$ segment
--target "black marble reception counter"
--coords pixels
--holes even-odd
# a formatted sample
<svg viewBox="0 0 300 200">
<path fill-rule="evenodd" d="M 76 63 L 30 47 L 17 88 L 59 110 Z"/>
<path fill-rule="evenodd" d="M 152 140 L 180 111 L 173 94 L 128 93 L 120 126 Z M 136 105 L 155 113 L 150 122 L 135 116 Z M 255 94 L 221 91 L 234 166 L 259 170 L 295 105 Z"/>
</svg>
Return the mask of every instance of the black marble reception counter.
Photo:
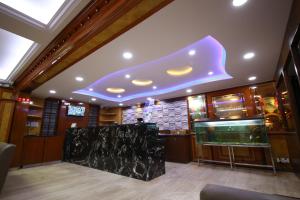
<svg viewBox="0 0 300 200">
<path fill-rule="evenodd" d="M 73 163 L 98 169 L 142 180 L 148 181 L 165 173 L 165 153 L 163 140 L 158 138 L 158 128 L 153 124 L 128 124 L 124 125 L 102 126 L 94 128 L 72 128 L 67 130 L 64 148 L 64 161 Z"/>
</svg>

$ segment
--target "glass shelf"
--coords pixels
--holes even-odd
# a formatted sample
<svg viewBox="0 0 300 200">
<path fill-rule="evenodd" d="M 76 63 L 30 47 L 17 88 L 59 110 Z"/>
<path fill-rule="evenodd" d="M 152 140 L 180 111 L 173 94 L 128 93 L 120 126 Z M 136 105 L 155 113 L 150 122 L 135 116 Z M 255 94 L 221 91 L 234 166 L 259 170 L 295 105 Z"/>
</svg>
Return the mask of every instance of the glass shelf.
<svg viewBox="0 0 300 200">
<path fill-rule="evenodd" d="M 222 119 L 238 119 L 247 117 L 247 111 L 244 102 L 244 98 L 243 94 L 239 93 L 235 94 L 228 94 L 228 95 L 212 97 L 213 106 L 214 114 L 217 118 Z"/>
</svg>

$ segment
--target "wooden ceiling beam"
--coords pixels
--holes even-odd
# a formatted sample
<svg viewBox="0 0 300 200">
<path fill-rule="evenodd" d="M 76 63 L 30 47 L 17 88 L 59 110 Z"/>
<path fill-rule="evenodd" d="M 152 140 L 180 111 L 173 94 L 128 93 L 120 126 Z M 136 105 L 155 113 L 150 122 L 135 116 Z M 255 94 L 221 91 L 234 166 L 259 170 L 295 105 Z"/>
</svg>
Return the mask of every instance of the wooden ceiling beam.
<svg viewBox="0 0 300 200">
<path fill-rule="evenodd" d="M 156 12 L 174 0 L 92 0 L 51 42 L 37 57 L 16 80 L 14 84 L 17 90 L 22 91 L 30 92 L 47 81 L 85 57 L 103 46 Z"/>
</svg>

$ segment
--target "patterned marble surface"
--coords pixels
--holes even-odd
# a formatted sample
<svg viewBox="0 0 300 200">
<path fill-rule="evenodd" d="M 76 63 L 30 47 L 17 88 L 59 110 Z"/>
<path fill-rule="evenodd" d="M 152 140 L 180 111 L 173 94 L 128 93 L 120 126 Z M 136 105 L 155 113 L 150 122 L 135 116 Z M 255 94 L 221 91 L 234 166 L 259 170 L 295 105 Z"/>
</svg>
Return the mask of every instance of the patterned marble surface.
<svg viewBox="0 0 300 200">
<path fill-rule="evenodd" d="M 82 165 L 138 179 L 148 181 L 165 173 L 165 161 L 163 141 L 158 138 L 158 130 L 155 125 L 139 124 L 130 124 L 126 125 L 104 126 L 94 128 L 76 128 L 68 130 L 65 141 L 64 154 L 64 161 Z"/>
</svg>

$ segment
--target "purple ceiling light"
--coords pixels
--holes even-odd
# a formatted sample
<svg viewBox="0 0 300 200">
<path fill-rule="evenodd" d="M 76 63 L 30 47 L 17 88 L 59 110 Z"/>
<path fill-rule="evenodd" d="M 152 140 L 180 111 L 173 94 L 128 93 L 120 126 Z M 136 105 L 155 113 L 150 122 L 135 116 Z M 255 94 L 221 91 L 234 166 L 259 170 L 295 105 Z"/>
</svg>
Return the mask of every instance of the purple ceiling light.
<svg viewBox="0 0 300 200">
<path fill-rule="evenodd" d="M 226 52 L 222 45 L 215 39 L 211 36 L 207 36 L 202 39 L 186 47 L 168 55 L 155 60 L 121 70 L 114 72 L 103 77 L 84 88 L 73 92 L 76 93 L 91 96 L 110 101 L 118 102 L 122 102 L 138 98 L 159 95 L 185 89 L 194 86 L 215 81 L 223 80 L 232 78 L 225 70 Z M 186 67 L 193 67 L 191 72 L 182 76 L 171 76 L 165 72 L 170 69 Z M 131 79 L 152 80 L 153 84 L 146 86 L 136 86 L 131 83 Z M 115 94 L 107 92 L 106 88 L 124 88 L 125 91 L 120 98 Z M 131 78 L 130 80 L 123 77 L 127 74 L 130 74 Z M 213 72 L 213 75 L 208 75 L 208 72 Z M 158 86 L 156 90 L 151 87 Z M 191 55 L 191 50 L 196 51 Z M 93 92 L 88 89 L 93 87 Z"/>
</svg>

